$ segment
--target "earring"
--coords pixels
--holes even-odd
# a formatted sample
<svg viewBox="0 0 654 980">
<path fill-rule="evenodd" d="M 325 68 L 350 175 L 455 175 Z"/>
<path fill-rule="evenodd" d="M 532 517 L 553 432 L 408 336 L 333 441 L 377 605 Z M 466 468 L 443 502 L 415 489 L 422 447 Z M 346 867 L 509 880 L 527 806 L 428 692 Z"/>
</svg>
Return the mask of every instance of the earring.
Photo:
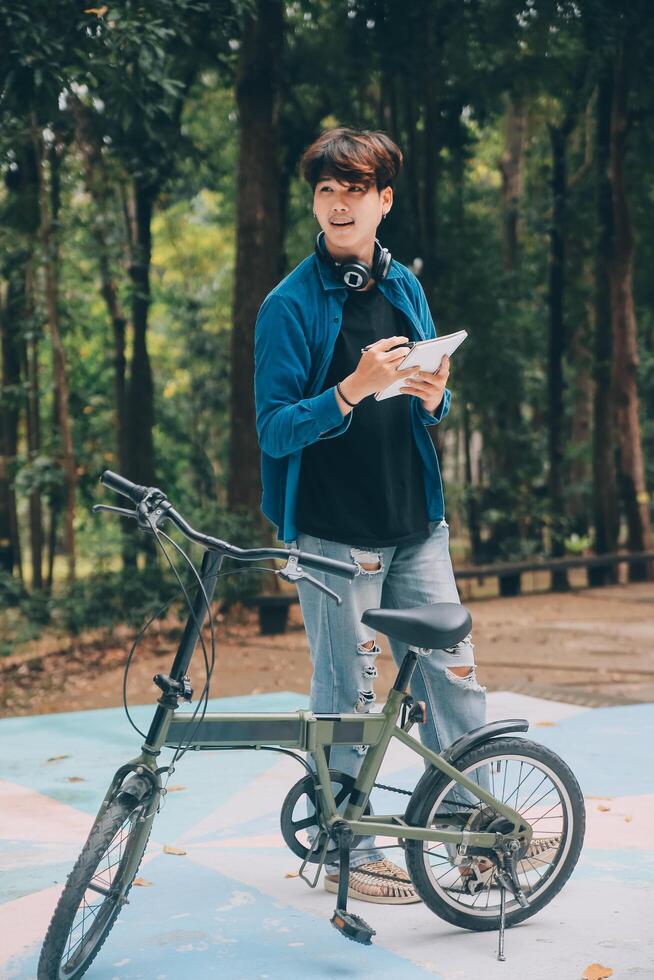
<svg viewBox="0 0 654 980">
<path fill-rule="evenodd" d="M 385 220 L 387 216 L 387 212 L 383 212 L 382 220 Z"/>
</svg>

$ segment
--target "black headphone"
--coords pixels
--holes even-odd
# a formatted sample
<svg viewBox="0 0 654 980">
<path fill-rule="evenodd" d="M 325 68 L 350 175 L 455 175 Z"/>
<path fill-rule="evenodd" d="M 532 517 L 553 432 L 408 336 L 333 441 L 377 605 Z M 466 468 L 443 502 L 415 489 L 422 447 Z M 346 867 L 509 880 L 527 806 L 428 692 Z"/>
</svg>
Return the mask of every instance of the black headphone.
<svg viewBox="0 0 654 980">
<path fill-rule="evenodd" d="M 325 244 L 325 234 L 322 230 L 318 235 L 315 244 L 315 253 L 322 260 L 326 262 L 349 289 L 357 291 L 365 288 L 373 277 L 377 281 L 383 281 L 389 273 L 392 257 L 390 251 L 382 246 L 379 241 L 375 238 L 373 260 L 372 267 L 360 260 L 353 260 L 342 263 L 337 262 L 330 254 Z"/>
</svg>

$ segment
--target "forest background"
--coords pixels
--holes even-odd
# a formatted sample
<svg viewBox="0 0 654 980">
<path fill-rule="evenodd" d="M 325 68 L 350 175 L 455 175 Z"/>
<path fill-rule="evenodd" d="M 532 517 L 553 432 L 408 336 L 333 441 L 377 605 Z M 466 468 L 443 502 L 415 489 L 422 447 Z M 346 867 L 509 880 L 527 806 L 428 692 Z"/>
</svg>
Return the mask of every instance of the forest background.
<svg viewBox="0 0 654 980">
<path fill-rule="evenodd" d="M 404 150 L 405 166 L 382 238 L 395 257 L 419 274 L 440 333 L 466 328 L 471 338 L 452 360 L 453 407 L 445 425 L 430 430 L 440 452 L 457 561 L 475 563 L 586 552 L 645 551 L 651 547 L 651 489 L 654 482 L 654 168 L 654 10 L 648 2 L 509 0 L 165 0 L 84 7 L 69 0 L 0 0 L 0 320 L 2 369 L 0 401 L 0 654 L 47 628 L 70 630 L 134 619 L 171 587 L 162 562 L 132 523 L 90 513 L 94 502 L 121 503 L 98 491 L 98 475 L 108 467 L 138 483 L 160 486 L 195 527 L 243 546 L 272 542 L 272 528 L 261 518 L 259 464 L 252 389 L 254 321 L 262 298 L 311 250 L 316 229 L 309 190 L 296 169 L 302 150 L 323 130 L 337 125 L 386 130 Z M 228 599 L 262 587 L 251 574 L 225 580 L 220 593 Z M 630 564 L 631 578 L 647 577 L 647 563 Z M 593 572 L 596 585 L 616 573 L 602 567 Z M 566 588 L 566 572 L 556 571 L 552 587 Z"/>
</svg>

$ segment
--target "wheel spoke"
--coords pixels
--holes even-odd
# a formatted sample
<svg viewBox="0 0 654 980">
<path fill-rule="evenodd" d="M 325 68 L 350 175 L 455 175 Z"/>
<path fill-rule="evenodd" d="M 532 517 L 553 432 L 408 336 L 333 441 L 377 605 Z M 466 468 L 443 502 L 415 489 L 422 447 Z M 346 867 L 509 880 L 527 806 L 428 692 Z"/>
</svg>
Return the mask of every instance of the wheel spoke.
<svg viewBox="0 0 654 980">
<path fill-rule="evenodd" d="M 83 943 L 85 935 L 84 925 L 90 913 L 92 913 L 94 922 L 97 913 L 97 909 L 96 911 L 84 901 L 85 911 L 84 909 L 82 920 L 80 924 L 77 928 L 82 930 L 82 935 L 75 943 L 71 950 L 69 948 L 69 954 L 67 958 L 68 961 L 73 958 L 73 955 L 78 947 Z M 73 931 L 71 929 L 71 937 Z"/>
<path fill-rule="evenodd" d="M 539 805 L 549 794 L 555 791 L 555 787 L 552 786 L 549 790 L 527 808 L 520 811 L 523 817 L 531 810 L 535 807 Z"/>
<path fill-rule="evenodd" d="M 545 775 L 543 775 L 542 779 L 532 791 L 526 799 L 524 799 L 520 805 L 520 807 L 516 806 L 515 810 L 516 808 L 522 814 L 524 814 L 524 808 L 534 794 L 539 789 L 542 784 L 548 777 Z"/>
<path fill-rule="evenodd" d="M 311 826 L 315 826 L 316 822 L 315 815 L 312 815 L 296 822 L 292 822 L 292 827 L 294 832 L 305 829 Z"/>
<path fill-rule="evenodd" d="M 529 821 L 532 827 L 537 823 L 546 818 L 548 814 L 558 806 L 560 806 L 560 802 L 556 803 L 544 814 L 534 820 Z M 553 817 L 549 819 L 554 819 Z"/>
</svg>

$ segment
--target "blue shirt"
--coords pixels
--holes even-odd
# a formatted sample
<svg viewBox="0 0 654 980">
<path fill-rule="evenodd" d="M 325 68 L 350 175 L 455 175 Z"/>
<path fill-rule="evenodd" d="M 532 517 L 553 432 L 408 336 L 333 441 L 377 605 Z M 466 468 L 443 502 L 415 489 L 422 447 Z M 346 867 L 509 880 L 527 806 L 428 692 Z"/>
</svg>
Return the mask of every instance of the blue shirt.
<svg viewBox="0 0 654 980">
<path fill-rule="evenodd" d="M 295 514 L 302 450 L 319 439 L 339 437 L 350 425 L 352 413 L 343 416 L 337 401 L 335 386 L 321 391 L 340 329 L 347 288 L 328 265 L 313 254 L 304 260 L 268 294 L 258 313 L 255 330 L 255 391 L 257 432 L 261 449 L 262 511 L 277 528 L 278 540 L 289 542 L 296 538 Z M 393 259 L 386 279 L 377 284 L 388 301 L 404 314 L 410 328 L 409 339 L 418 341 L 436 337 L 436 332 L 423 289 L 415 276 L 408 268 Z M 449 411 L 451 395 L 447 388 L 435 416 L 428 413 L 418 398 L 411 396 L 413 433 L 424 464 L 425 495 L 429 520 L 441 520 L 444 516 L 443 489 L 437 457 L 426 427 L 440 421 Z"/>
</svg>

